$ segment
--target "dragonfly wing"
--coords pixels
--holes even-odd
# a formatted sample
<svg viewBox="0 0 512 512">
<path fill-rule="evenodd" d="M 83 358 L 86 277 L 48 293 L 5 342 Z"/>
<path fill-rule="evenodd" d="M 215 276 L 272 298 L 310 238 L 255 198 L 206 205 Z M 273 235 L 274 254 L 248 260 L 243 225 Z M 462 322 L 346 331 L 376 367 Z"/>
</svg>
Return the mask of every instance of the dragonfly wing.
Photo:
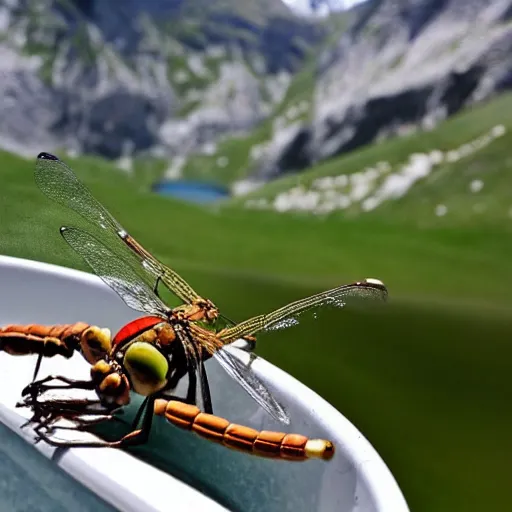
<svg viewBox="0 0 512 512">
<path fill-rule="evenodd" d="M 201 298 L 187 282 L 176 272 L 169 267 L 161 263 L 157 259 L 130 236 L 122 239 L 139 258 L 142 265 L 145 270 L 150 273 L 156 278 L 160 278 L 161 280 L 168 289 L 183 301 L 190 304 Z"/>
<path fill-rule="evenodd" d="M 185 280 L 174 271 L 161 263 L 128 234 L 121 225 L 103 205 L 93 196 L 89 190 L 77 177 L 70 167 L 53 155 L 46 153 L 39 153 L 34 174 L 37 185 L 47 197 L 73 210 L 81 215 L 93 225 L 113 234 L 123 242 L 123 246 L 128 247 L 147 273 L 156 278 L 160 278 L 167 288 L 185 302 L 191 303 L 200 297 Z"/>
<path fill-rule="evenodd" d="M 215 358 L 228 374 L 232 378 L 265 410 L 275 419 L 285 424 L 290 424 L 290 419 L 284 407 L 278 402 L 265 385 L 256 375 L 252 370 L 230 353 L 222 348 L 214 353 Z"/>
<path fill-rule="evenodd" d="M 48 153 L 40 153 L 37 159 L 34 175 L 36 183 L 43 193 L 51 199 L 77 212 L 91 223 L 116 234 L 124 231 L 122 227 L 99 201 L 95 198 L 84 184 L 78 179 L 74 173 L 66 164 L 56 157 Z"/>
<path fill-rule="evenodd" d="M 61 227 L 61 234 L 66 241 L 85 261 L 98 276 L 113 290 L 118 294 L 129 307 L 138 311 L 166 316 L 168 309 L 128 263 L 121 259 L 111 251 L 101 242 L 89 233 L 78 228 Z"/>
<path fill-rule="evenodd" d="M 293 326 L 299 323 L 298 317 L 305 312 L 328 306 L 341 308 L 346 305 L 346 301 L 352 298 L 366 298 L 386 300 L 388 293 L 384 283 L 375 279 L 365 279 L 364 281 L 342 286 L 296 301 L 265 315 L 259 315 L 218 333 L 220 338 L 225 343 L 229 343 L 244 336 L 251 335 L 263 330 L 277 330 Z"/>
</svg>

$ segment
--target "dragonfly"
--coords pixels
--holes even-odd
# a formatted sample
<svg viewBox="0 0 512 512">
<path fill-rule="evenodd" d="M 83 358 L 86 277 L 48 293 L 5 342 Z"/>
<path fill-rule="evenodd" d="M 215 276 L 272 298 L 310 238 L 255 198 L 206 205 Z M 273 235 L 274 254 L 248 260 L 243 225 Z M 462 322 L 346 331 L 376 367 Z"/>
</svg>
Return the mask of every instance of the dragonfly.
<svg viewBox="0 0 512 512">
<path fill-rule="evenodd" d="M 24 400 L 16 405 L 20 407 L 30 407 L 33 411 L 33 416 L 25 425 L 36 423 L 34 430 L 38 440 L 43 440 L 54 447 L 101 447 L 120 448 L 139 445 L 148 441 L 151 429 L 153 416 L 161 416 L 176 427 L 191 431 L 210 441 L 222 444 L 226 447 L 260 457 L 285 459 L 291 461 L 301 461 L 315 458 L 325 460 L 331 460 L 335 452 L 334 444 L 330 441 L 322 439 L 313 439 L 300 434 L 272 431 L 258 430 L 242 425 L 232 423 L 223 417 L 203 412 L 195 405 L 171 398 L 157 398 L 151 400 L 143 419 L 141 428 L 137 428 L 140 415 L 136 418 L 131 431 L 116 441 L 94 440 L 62 440 L 54 435 L 60 430 L 88 431 L 93 427 L 102 423 L 116 421 L 127 423 L 116 414 L 120 409 L 119 402 L 129 403 L 129 376 L 118 367 L 116 373 L 104 360 L 92 368 L 92 379 L 88 381 L 78 381 L 64 377 L 52 376 L 30 384 L 23 392 Z M 79 398 L 52 398 L 40 400 L 39 396 L 47 392 L 63 389 L 96 390 L 99 399 Z M 148 364 L 147 354 L 136 354 L 141 346 L 136 347 L 126 357 L 127 369 L 130 362 Z M 152 369 L 158 375 L 158 356 L 152 361 L 155 365 Z M 58 424 L 63 420 L 71 422 L 72 426 Z M 61 384 L 49 385 L 49 381 L 60 381 Z"/>
<path fill-rule="evenodd" d="M 88 381 L 79 381 L 61 377 L 50 376 L 27 387 L 23 392 L 26 399 L 17 406 L 32 408 L 34 414 L 27 424 L 36 423 L 35 432 L 38 437 L 55 446 L 102 446 L 119 447 L 143 442 L 150 433 L 147 425 L 144 434 L 136 438 L 134 434 L 119 442 L 66 442 L 56 440 L 48 434 L 47 430 L 70 429 L 57 424 L 64 419 L 74 422 L 73 430 L 82 430 L 106 421 L 123 421 L 115 413 L 121 406 L 129 403 L 130 374 L 123 375 L 122 366 L 113 364 L 109 373 L 107 360 L 112 360 L 111 330 L 79 322 L 71 324 L 51 325 L 30 324 L 26 325 L 13 324 L 0 328 L 0 350 L 15 356 L 41 354 L 45 357 L 62 356 L 69 359 L 78 350 L 93 367 L 92 379 Z M 189 430 L 209 440 L 221 443 L 227 447 L 262 457 L 299 461 L 315 457 L 329 460 L 335 454 L 332 442 L 320 439 L 311 439 L 299 434 L 268 431 L 258 431 L 242 425 L 234 424 L 221 417 L 201 412 L 197 406 L 178 400 L 158 398 L 154 403 L 153 415 L 163 416 L 175 426 Z M 41 401 L 36 398 L 47 389 L 95 389 L 101 400 L 72 398 L 57 400 Z M 134 342 L 141 339 L 139 333 L 142 322 L 136 321 L 124 327 L 115 338 L 116 344 L 132 336 Z M 47 381 L 54 380 L 66 381 L 64 386 L 46 386 Z M 141 363 L 147 365 L 147 355 L 143 355 Z M 146 328 L 150 323 L 145 319 Z"/>
<path fill-rule="evenodd" d="M 140 416 L 135 420 L 132 432 L 117 441 L 66 441 L 56 440 L 53 434 L 60 429 L 82 431 L 107 421 L 119 421 L 125 423 L 116 413 L 122 406 L 130 402 L 130 385 L 140 393 L 151 392 L 152 386 L 148 381 L 157 382 L 167 374 L 167 362 L 164 354 L 152 350 L 148 342 L 148 327 L 154 328 L 153 335 L 158 335 L 161 342 L 164 338 L 160 329 L 166 327 L 159 318 L 154 318 L 152 322 L 147 318 L 142 321 L 137 320 L 123 327 L 111 342 L 109 329 L 78 322 L 71 324 L 45 326 L 37 324 L 23 325 L 10 325 L 0 329 L 0 349 L 12 355 L 43 354 L 46 358 L 58 355 L 69 358 L 78 350 L 92 366 L 90 380 L 80 381 L 58 376 L 49 376 L 26 387 L 22 394 L 26 398 L 17 406 L 32 408 L 34 415 L 25 425 L 36 423 L 34 430 L 39 440 L 44 440 L 50 445 L 62 447 L 94 447 L 107 446 L 115 448 L 143 443 L 147 441 L 151 427 L 151 417 L 144 419 L 142 429 L 136 429 Z M 203 413 L 198 407 L 183 400 L 168 397 L 154 399 L 153 410 L 147 409 L 147 414 L 162 416 L 175 426 L 192 431 L 202 437 L 230 448 L 262 457 L 300 461 L 310 458 L 331 459 L 334 454 L 333 442 L 321 439 L 311 439 L 300 434 L 255 430 L 249 427 L 232 423 L 224 418 L 215 415 Z M 38 400 L 39 394 L 55 389 L 95 390 L 99 399 L 75 398 Z M 63 419 L 73 422 L 73 427 L 62 426 L 58 423 Z M 53 386 L 46 383 L 56 380 L 62 384 Z M 129 373 L 138 365 L 140 370 L 134 374 Z M 123 357 L 119 357 L 119 350 L 124 351 Z M 119 344 L 124 344 L 124 348 L 119 349 Z M 140 365 L 144 368 L 141 376 Z"/>
<path fill-rule="evenodd" d="M 38 186 L 48 197 L 68 207 L 86 218 L 95 234 L 110 233 L 119 243 L 115 247 L 109 247 L 88 231 L 75 227 L 61 227 L 60 232 L 63 238 L 100 278 L 131 308 L 146 315 L 120 331 L 113 341 L 113 360 L 122 362 L 125 352 L 122 348 L 130 346 L 131 335 L 135 332 L 152 339 L 151 343 L 167 357 L 169 365 L 165 386 L 161 382 L 151 391 L 161 393 L 174 389 L 183 376 L 188 375 L 187 402 L 196 403 L 197 383 L 199 379 L 203 410 L 207 413 L 213 413 L 210 391 L 204 363 L 211 357 L 272 417 L 285 424 L 290 424 L 290 419 L 286 410 L 251 369 L 223 347 L 241 339 L 252 340 L 257 332 L 281 329 L 298 323 L 298 317 L 307 311 L 313 311 L 329 306 L 342 307 L 352 298 L 367 298 L 386 300 L 388 294 L 386 286 L 379 280 L 370 278 L 323 292 L 294 302 L 267 314 L 257 316 L 237 324 L 228 320 L 229 325 L 219 330 L 211 330 L 220 312 L 211 300 L 202 298 L 179 274 L 160 262 L 137 242 L 93 195 L 66 164 L 53 155 L 43 152 L 38 155 L 35 171 L 35 179 Z M 164 303 L 157 290 L 160 282 L 185 303 L 172 309 Z M 134 385 L 135 392 L 141 386 Z M 133 382 L 135 377 L 128 372 Z"/>
</svg>

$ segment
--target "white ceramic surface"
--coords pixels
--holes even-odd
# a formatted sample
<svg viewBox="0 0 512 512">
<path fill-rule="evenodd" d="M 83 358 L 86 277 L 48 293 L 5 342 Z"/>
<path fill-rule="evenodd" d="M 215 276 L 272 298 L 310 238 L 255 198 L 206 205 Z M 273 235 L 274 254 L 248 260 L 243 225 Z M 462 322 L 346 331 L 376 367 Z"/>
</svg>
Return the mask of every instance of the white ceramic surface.
<svg viewBox="0 0 512 512">
<path fill-rule="evenodd" d="M 137 458 L 123 451 L 104 449 L 66 449 L 56 462 L 66 471 L 121 510 L 142 510 L 205 511 L 224 510 L 219 503 L 232 510 L 253 511 L 271 511 L 407 512 L 408 508 L 396 481 L 374 448 L 347 419 L 312 391 L 292 377 L 259 357 L 251 366 L 287 407 L 293 422 L 285 430 L 333 440 L 337 452 L 331 461 L 309 461 L 298 463 L 257 458 L 222 447 L 176 428 L 157 417 L 149 444 L 133 450 Z M 65 268 L 19 259 L 0 256 L 0 325 L 11 323 L 38 323 L 49 324 L 82 321 L 110 328 L 114 332 L 128 321 L 141 315 L 125 306 L 123 302 L 95 276 Z M 211 360 L 207 364 L 215 413 L 257 429 L 284 430 L 261 409 Z M 31 379 L 35 357 L 15 357 L 0 353 L 0 405 L 0 419 L 15 429 L 23 410 L 14 408 L 23 387 Z M 43 361 L 40 376 L 52 373 L 88 378 L 88 366 L 79 355 L 69 360 L 57 357 Z M 46 456 L 52 456 L 54 450 L 41 442 L 37 446 Z M 140 400 L 136 397 L 127 414 L 132 414 Z M 231 348 L 242 358 L 248 356 L 243 351 Z M 31 436 L 24 436 L 31 443 Z"/>
</svg>

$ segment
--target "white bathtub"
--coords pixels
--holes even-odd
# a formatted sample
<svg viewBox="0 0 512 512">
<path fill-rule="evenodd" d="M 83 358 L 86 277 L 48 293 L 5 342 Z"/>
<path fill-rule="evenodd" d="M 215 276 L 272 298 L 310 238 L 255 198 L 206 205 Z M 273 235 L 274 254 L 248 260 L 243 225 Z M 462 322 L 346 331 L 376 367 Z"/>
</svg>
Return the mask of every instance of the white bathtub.
<svg viewBox="0 0 512 512">
<path fill-rule="evenodd" d="M 298 463 L 258 458 L 214 444 L 156 418 L 149 444 L 131 451 L 136 457 L 124 451 L 108 449 L 54 449 L 41 442 L 34 447 L 85 486 L 121 511 L 170 510 L 177 511 L 214 510 L 271 511 L 408 512 L 408 507 L 393 476 L 374 448 L 346 418 L 311 390 L 286 373 L 260 358 L 253 363 L 253 368 L 288 408 L 292 421 L 284 430 L 332 440 L 336 447 L 335 457 L 329 462 L 313 460 Z M 110 328 L 113 333 L 126 322 L 141 315 L 129 308 L 95 276 L 61 267 L 20 259 L 0 256 L 0 325 L 11 323 L 36 323 L 49 324 L 82 321 Z M 207 364 L 215 414 L 258 429 L 283 430 L 282 426 L 267 415 L 213 362 Z M 0 353 L 0 420 L 31 444 L 33 437 L 30 429 L 20 430 L 19 426 L 28 412 L 14 407 L 22 389 L 31 379 L 35 357 L 15 357 Z M 39 376 L 55 373 L 88 379 L 88 366 L 78 354 L 69 361 L 59 357 L 44 360 Z M 127 414 L 132 414 L 140 400 L 135 399 Z"/>
</svg>

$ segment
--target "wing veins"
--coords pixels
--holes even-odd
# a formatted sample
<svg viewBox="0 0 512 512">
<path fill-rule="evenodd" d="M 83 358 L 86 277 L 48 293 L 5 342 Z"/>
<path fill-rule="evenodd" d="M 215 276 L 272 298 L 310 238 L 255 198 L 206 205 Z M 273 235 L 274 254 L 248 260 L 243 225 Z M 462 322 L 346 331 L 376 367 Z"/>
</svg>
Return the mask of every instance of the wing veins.
<svg viewBox="0 0 512 512">
<path fill-rule="evenodd" d="M 285 409 L 272 394 L 261 380 L 256 375 L 251 369 L 246 366 L 234 356 L 223 348 L 215 352 L 214 357 L 233 380 L 239 384 L 254 401 L 275 419 L 286 424 L 290 424 L 290 419 Z"/>
<path fill-rule="evenodd" d="M 114 291 L 119 295 L 126 305 L 138 311 L 153 314 L 158 314 L 166 318 L 168 309 L 130 265 L 115 254 L 91 234 L 78 228 L 70 227 L 61 227 L 61 234 L 66 242 L 77 252 L 95 273 Z"/>
<path fill-rule="evenodd" d="M 89 190 L 77 177 L 70 167 L 59 159 L 38 158 L 34 174 L 37 185 L 46 196 L 60 204 L 65 206 L 78 213 L 91 224 L 115 235 L 116 239 L 122 241 L 123 252 L 129 252 L 132 256 L 136 256 L 144 271 L 160 278 L 168 289 L 184 302 L 191 303 L 200 297 L 186 281 L 176 272 L 160 262 L 129 235 L 119 222 L 112 215 L 92 194 Z"/>
<path fill-rule="evenodd" d="M 346 306 L 342 299 L 349 297 L 359 297 L 363 298 L 371 296 L 385 300 L 387 296 L 387 291 L 383 284 L 374 284 L 363 281 L 360 282 L 342 286 L 293 302 L 270 313 L 256 316 L 238 324 L 233 327 L 222 330 L 218 334 L 224 343 L 229 343 L 243 336 L 252 335 L 263 330 L 269 330 L 289 327 L 298 323 L 296 317 L 309 310 L 327 305 L 331 305 L 341 308 Z"/>
</svg>

